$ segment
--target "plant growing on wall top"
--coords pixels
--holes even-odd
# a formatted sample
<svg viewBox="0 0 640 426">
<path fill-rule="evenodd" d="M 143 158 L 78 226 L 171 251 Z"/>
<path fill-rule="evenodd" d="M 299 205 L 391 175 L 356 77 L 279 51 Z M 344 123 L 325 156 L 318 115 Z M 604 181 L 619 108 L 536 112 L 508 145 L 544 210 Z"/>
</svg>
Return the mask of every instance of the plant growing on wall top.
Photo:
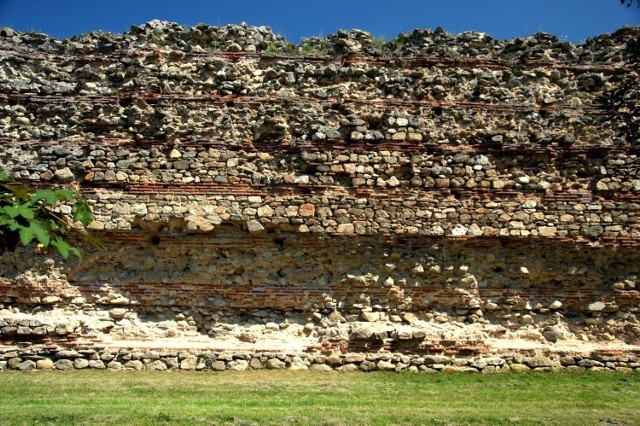
<svg viewBox="0 0 640 426">
<path fill-rule="evenodd" d="M 66 260 L 70 254 L 80 257 L 80 249 L 69 242 L 69 236 L 76 235 L 100 248 L 104 247 L 100 240 L 84 229 L 92 222 L 93 217 L 87 201 L 79 192 L 68 189 L 39 189 L 23 184 L 13 182 L 4 172 L 0 170 L 0 253 L 9 250 L 13 250 L 20 241 L 24 246 L 34 243 L 44 252 L 55 249 Z M 62 206 L 72 207 L 73 215 L 62 213 Z"/>
<path fill-rule="evenodd" d="M 620 3 L 628 8 L 632 6 L 634 4 L 634 0 L 620 0 Z M 635 0 L 635 2 L 638 8 L 640 8 L 640 0 Z"/>
</svg>

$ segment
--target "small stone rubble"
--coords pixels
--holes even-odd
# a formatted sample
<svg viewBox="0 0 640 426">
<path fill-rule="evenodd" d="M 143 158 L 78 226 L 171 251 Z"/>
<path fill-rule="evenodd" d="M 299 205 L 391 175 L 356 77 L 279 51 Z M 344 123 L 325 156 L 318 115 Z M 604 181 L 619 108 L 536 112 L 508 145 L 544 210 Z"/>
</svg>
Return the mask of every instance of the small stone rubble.
<svg viewBox="0 0 640 426">
<path fill-rule="evenodd" d="M 123 34 L 95 32 L 63 40 L 0 28 L 0 168 L 17 181 L 45 187 L 71 186 L 86 194 L 96 218 L 90 228 L 108 245 L 105 252 L 86 247 L 82 259 L 62 260 L 21 246 L 0 255 L 0 369 L 273 369 L 457 371 L 478 372 L 571 369 L 637 369 L 640 340 L 640 253 L 640 170 L 638 159 L 638 27 L 629 27 L 574 45 L 544 33 L 503 41 L 475 31 L 452 35 L 440 30 L 417 29 L 386 42 L 357 29 L 303 40 L 296 46 L 266 27 L 242 25 L 182 27 L 174 23 L 152 21 Z"/>
</svg>

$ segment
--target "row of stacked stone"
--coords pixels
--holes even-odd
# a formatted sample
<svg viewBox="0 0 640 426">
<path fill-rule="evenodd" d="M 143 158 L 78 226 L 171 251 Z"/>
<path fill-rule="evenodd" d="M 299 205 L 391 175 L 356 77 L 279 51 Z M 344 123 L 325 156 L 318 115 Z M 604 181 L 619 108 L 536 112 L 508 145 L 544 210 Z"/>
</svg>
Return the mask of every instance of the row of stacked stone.
<svg viewBox="0 0 640 426">
<path fill-rule="evenodd" d="M 454 358 L 442 355 L 412 356 L 387 354 L 307 355 L 265 353 L 261 354 L 222 353 L 179 351 L 144 351 L 124 349 L 116 350 L 40 350 L 20 349 L 3 351 L 0 355 L 0 370 L 80 370 L 84 369 L 150 371 L 183 370 L 214 371 L 275 370 L 288 369 L 292 370 L 333 371 L 349 372 L 354 371 L 386 371 L 424 373 L 450 372 L 461 373 L 488 373 L 536 371 L 541 372 L 582 370 L 631 372 L 640 370 L 640 358 L 632 355 L 608 355 L 594 354 L 590 356 L 525 356 L 517 355 L 497 357 Z"/>
</svg>

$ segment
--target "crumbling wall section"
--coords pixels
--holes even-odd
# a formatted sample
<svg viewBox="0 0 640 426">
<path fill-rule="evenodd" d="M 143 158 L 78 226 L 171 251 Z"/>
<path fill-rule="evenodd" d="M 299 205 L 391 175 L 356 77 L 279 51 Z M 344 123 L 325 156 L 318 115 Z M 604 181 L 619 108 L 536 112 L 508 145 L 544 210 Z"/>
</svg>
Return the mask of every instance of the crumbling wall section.
<svg viewBox="0 0 640 426">
<path fill-rule="evenodd" d="M 154 21 L 121 35 L 93 33 L 64 40 L 0 29 L 0 166 L 16 180 L 43 186 L 73 185 L 87 195 L 96 217 L 91 229 L 107 243 L 107 251 L 86 250 L 82 259 L 68 262 L 24 248 L 2 254 L 0 285 L 0 339 L 12 344 L 135 345 L 130 339 L 153 339 L 161 345 L 219 345 L 240 350 L 282 350 L 326 353 L 479 354 L 572 347 L 588 352 L 598 345 L 631 353 L 640 340 L 639 299 L 640 182 L 636 125 L 638 61 L 634 46 L 638 28 L 625 28 L 575 46 L 544 34 L 504 42 L 472 31 L 455 36 L 440 31 L 416 30 L 383 44 L 362 31 L 345 32 L 292 45 L 262 26 L 190 27 Z"/>
</svg>

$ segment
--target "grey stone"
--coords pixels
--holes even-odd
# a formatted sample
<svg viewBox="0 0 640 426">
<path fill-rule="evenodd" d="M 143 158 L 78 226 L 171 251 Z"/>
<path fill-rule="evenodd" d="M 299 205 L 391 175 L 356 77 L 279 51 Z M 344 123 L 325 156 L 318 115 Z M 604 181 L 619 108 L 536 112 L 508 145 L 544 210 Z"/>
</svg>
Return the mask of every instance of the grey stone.
<svg viewBox="0 0 640 426">
<path fill-rule="evenodd" d="M 553 309 L 555 310 L 559 309 L 563 306 L 562 302 L 556 300 L 549 305 L 549 309 Z"/>
<path fill-rule="evenodd" d="M 172 356 L 162 357 L 161 361 L 165 363 L 168 369 L 175 370 L 179 369 L 179 362 L 177 357 Z"/>
<path fill-rule="evenodd" d="M 221 361 L 214 361 L 211 365 L 211 369 L 215 371 L 224 371 L 226 370 L 226 366 L 225 362 Z"/>
<path fill-rule="evenodd" d="M 265 367 L 268 369 L 284 369 L 286 365 L 284 362 L 276 358 L 272 358 L 266 361 Z"/>
<path fill-rule="evenodd" d="M 261 361 L 257 358 L 252 358 L 249 362 L 249 368 L 255 370 L 260 370 L 265 368 L 265 367 Z"/>
<path fill-rule="evenodd" d="M 61 359 L 54 363 L 54 368 L 58 370 L 68 370 L 73 369 L 74 365 L 73 361 L 69 359 Z"/>
<path fill-rule="evenodd" d="M 547 340 L 551 342 L 555 342 L 563 338 L 563 333 L 555 327 L 545 327 L 544 332 L 543 330 L 543 335 Z"/>
<path fill-rule="evenodd" d="M 346 364 L 336 368 L 336 371 L 345 372 L 351 372 L 358 371 L 359 369 L 358 365 L 354 364 Z"/>
<path fill-rule="evenodd" d="M 173 164 L 174 168 L 180 170 L 188 170 L 189 168 L 190 163 L 189 160 L 176 160 L 178 161 L 174 161 Z"/>
<path fill-rule="evenodd" d="M 18 328 L 13 326 L 2 327 L 2 334 L 7 335 L 12 335 L 17 334 L 17 332 Z"/>
<path fill-rule="evenodd" d="M 108 362 L 106 366 L 107 369 L 112 370 L 117 370 L 115 371 L 123 370 L 124 368 L 124 366 L 120 362 L 113 360 L 109 362 Z"/>
<path fill-rule="evenodd" d="M 561 357 L 559 361 L 562 366 L 572 366 L 576 364 L 575 360 L 573 357 L 569 356 L 564 356 L 566 357 Z"/>
<path fill-rule="evenodd" d="M 63 350 L 56 353 L 56 357 L 60 359 L 62 358 L 69 359 L 73 359 L 81 357 L 81 354 L 74 350 Z"/>
<path fill-rule="evenodd" d="M 16 366 L 16 369 L 21 371 L 25 371 L 32 370 L 36 369 L 36 362 L 35 362 L 31 360 L 25 360 Z"/>
<path fill-rule="evenodd" d="M 605 309 L 606 308 L 606 304 L 603 302 L 601 302 L 597 301 L 599 302 L 594 302 L 589 304 L 588 309 L 591 311 L 601 311 Z"/>
<path fill-rule="evenodd" d="M 75 178 L 74 174 L 72 172 L 68 167 L 64 167 L 64 168 L 56 170 L 54 174 L 57 179 L 63 182 L 69 182 L 74 180 Z"/>
<path fill-rule="evenodd" d="M 370 339 L 375 334 L 375 330 L 372 326 L 366 325 L 361 325 L 354 329 L 353 334 L 354 337 L 360 339 Z"/>
<path fill-rule="evenodd" d="M 160 353 L 157 351 L 149 350 L 151 351 L 147 351 L 142 354 L 142 359 L 149 360 L 156 360 L 160 359 Z"/>
<path fill-rule="evenodd" d="M 15 370 L 22 361 L 21 359 L 16 357 L 17 358 L 12 358 L 7 361 L 7 368 L 10 369 Z"/>
<path fill-rule="evenodd" d="M 341 356 L 337 355 L 333 354 L 335 355 L 331 355 L 326 358 L 325 362 L 333 368 L 342 365 L 343 361 L 343 359 Z"/>
<path fill-rule="evenodd" d="M 75 369 L 84 369 L 88 367 L 89 367 L 89 361 L 83 358 L 76 358 L 73 364 Z"/>
<path fill-rule="evenodd" d="M 239 359 L 231 361 L 227 364 L 227 370 L 242 371 L 247 370 L 249 365 L 248 361 L 244 360 L 240 360 Z"/>
<path fill-rule="evenodd" d="M 97 369 L 101 370 L 102 369 L 106 369 L 106 366 L 103 361 L 99 360 L 90 360 L 89 363 L 89 367 L 93 369 Z"/>
<path fill-rule="evenodd" d="M 449 357 L 437 355 L 426 355 L 424 359 L 425 364 L 448 364 L 452 361 Z"/>
<path fill-rule="evenodd" d="M 187 357 L 181 360 L 180 361 L 180 369 L 187 370 L 195 370 L 198 362 L 198 358 L 195 356 L 187 356 Z"/>
<path fill-rule="evenodd" d="M 588 227 L 584 228 L 581 229 L 581 234 L 588 237 L 597 237 L 601 236 L 604 232 L 604 228 L 603 227 L 598 225 Z"/>
<path fill-rule="evenodd" d="M 127 312 L 127 310 L 123 308 L 114 308 L 116 309 L 111 309 L 109 312 L 109 316 L 114 319 L 120 319 L 124 318 Z"/>
<path fill-rule="evenodd" d="M 394 371 L 396 366 L 392 363 L 387 361 L 381 360 L 379 360 L 376 366 L 378 370 L 383 371 Z"/>
<path fill-rule="evenodd" d="M 580 367 L 589 369 L 594 367 L 595 365 L 596 367 L 596 363 L 594 360 L 588 359 L 583 359 L 579 361 L 578 364 Z"/>
<path fill-rule="evenodd" d="M 316 371 L 325 372 L 329 372 L 334 371 L 331 367 L 325 364 L 312 364 L 309 366 L 309 370 Z"/>
<path fill-rule="evenodd" d="M 143 362 L 139 360 L 132 360 L 127 362 L 122 366 L 126 369 L 131 369 L 136 371 L 140 371 L 144 370 L 145 366 Z"/>
<path fill-rule="evenodd" d="M 53 361 L 50 359 L 42 359 L 37 361 L 36 362 L 36 368 L 40 370 L 48 370 L 53 369 L 54 365 Z"/>
<path fill-rule="evenodd" d="M 147 369 L 153 371 L 164 371 L 168 368 L 166 364 L 162 361 L 158 359 L 146 365 Z"/>
<path fill-rule="evenodd" d="M 256 220 L 249 220 L 246 225 L 248 231 L 251 232 L 258 232 L 264 230 L 264 226 L 259 222 Z"/>
<path fill-rule="evenodd" d="M 532 357 L 524 360 L 524 363 L 531 368 L 547 367 L 551 367 L 552 363 L 550 359 L 545 357 Z"/>
<path fill-rule="evenodd" d="M 298 356 L 294 356 L 296 357 L 293 357 L 289 366 L 289 369 L 295 371 L 302 370 L 306 370 L 309 368 L 306 364 L 303 359 Z"/>
<path fill-rule="evenodd" d="M 523 372 L 527 372 L 531 370 L 530 367 L 524 364 L 516 363 L 518 364 L 511 364 L 509 367 L 510 370 L 517 373 Z"/>
</svg>

